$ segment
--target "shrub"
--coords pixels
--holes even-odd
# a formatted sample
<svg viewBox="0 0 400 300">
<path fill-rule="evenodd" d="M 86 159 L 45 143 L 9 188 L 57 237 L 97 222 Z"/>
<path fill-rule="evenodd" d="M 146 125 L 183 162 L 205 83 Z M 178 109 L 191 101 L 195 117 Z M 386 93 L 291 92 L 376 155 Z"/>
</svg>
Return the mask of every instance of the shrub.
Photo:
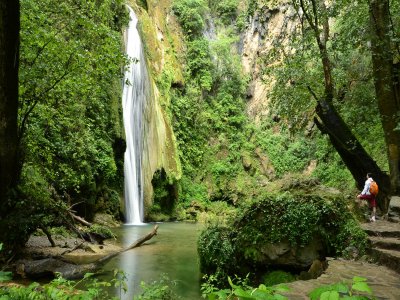
<svg viewBox="0 0 400 300">
<path fill-rule="evenodd" d="M 290 273 L 279 270 L 275 271 L 272 271 L 266 274 L 263 279 L 263 283 L 267 286 L 271 286 L 283 283 L 288 283 L 294 281 L 295 281 L 295 276 Z"/>
<path fill-rule="evenodd" d="M 231 226 L 212 226 L 204 230 L 200 236 L 198 244 L 198 249 L 200 260 L 201 270 L 206 273 L 214 274 L 219 281 L 228 275 L 237 274 L 242 275 L 255 270 L 263 258 L 261 250 L 263 245 L 287 240 L 293 246 L 306 246 L 315 238 L 321 239 L 325 247 L 325 255 L 348 255 L 349 249 L 356 249 L 358 255 L 364 255 L 367 245 L 366 235 L 361 229 L 348 209 L 345 199 L 340 195 L 299 194 L 294 191 L 275 195 L 266 195 L 260 200 L 250 204 L 239 210 L 234 221 Z"/>
<path fill-rule="evenodd" d="M 236 265 L 235 246 L 232 242 L 232 230 L 227 227 L 220 227 L 215 225 L 211 225 L 202 232 L 198 240 L 198 250 L 201 272 L 210 274 L 212 272 L 219 282 L 224 279 L 231 273 L 235 271 L 237 264 Z"/>
<path fill-rule="evenodd" d="M 175 293 L 171 287 L 177 284 L 168 278 L 165 274 L 162 274 L 160 279 L 158 281 L 154 281 L 149 284 L 142 281 L 141 284 L 142 292 L 139 296 L 135 296 L 133 300 L 151 300 L 155 299 L 160 300 L 172 300 L 181 299 Z"/>
<path fill-rule="evenodd" d="M 365 278 L 361 277 L 355 276 L 350 284 L 345 282 L 332 284 L 328 285 L 323 285 L 314 289 L 314 290 L 310 292 L 309 296 L 311 300 L 326 299 L 334 300 L 343 299 L 362 299 L 366 300 L 370 299 L 374 299 L 372 290 L 367 283 Z"/>
<path fill-rule="evenodd" d="M 184 31 L 189 37 L 192 37 L 200 35 L 205 25 L 203 18 L 206 10 L 205 2 L 201 0 L 175 0 L 173 4 L 173 10 L 177 16 L 178 20 Z"/>
</svg>

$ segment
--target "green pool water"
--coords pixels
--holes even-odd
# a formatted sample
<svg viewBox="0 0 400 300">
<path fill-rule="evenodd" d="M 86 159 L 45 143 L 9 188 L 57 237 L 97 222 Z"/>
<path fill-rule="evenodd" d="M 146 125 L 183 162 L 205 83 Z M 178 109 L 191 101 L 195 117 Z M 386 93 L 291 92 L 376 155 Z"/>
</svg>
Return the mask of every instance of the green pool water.
<svg viewBox="0 0 400 300">
<path fill-rule="evenodd" d="M 159 223 L 158 234 L 141 247 L 130 250 L 110 260 L 103 268 L 104 273 L 100 276 L 99 280 L 111 280 L 113 276 L 113 270 L 118 269 L 123 270 L 127 277 L 128 292 L 122 295 L 121 299 L 131 299 L 136 295 L 140 293 L 140 282 L 143 281 L 150 283 L 161 279 L 163 273 L 171 280 L 175 281 L 174 291 L 183 299 L 201 299 L 200 288 L 200 275 L 196 245 L 202 226 L 198 224 L 182 223 L 176 223 Z M 155 224 L 148 224 L 141 226 L 129 226 L 125 225 L 115 229 L 118 238 L 118 242 L 125 246 L 129 245 L 152 230 Z M 119 297 L 119 290 L 114 290 L 115 295 Z"/>
</svg>

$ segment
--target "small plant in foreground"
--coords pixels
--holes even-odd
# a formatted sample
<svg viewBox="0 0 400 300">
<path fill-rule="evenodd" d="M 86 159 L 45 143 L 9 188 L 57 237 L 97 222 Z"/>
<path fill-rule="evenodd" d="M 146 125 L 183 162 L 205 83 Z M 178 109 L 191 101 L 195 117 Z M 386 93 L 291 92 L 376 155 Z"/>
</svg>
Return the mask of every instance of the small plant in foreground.
<svg viewBox="0 0 400 300">
<path fill-rule="evenodd" d="M 171 280 L 164 274 L 162 274 L 160 280 L 152 282 L 153 283 L 148 284 L 142 281 L 141 283 L 141 287 L 143 291 L 140 295 L 134 297 L 134 300 L 175 300 L 181 298 L 173 292 L 171 286 L 176 285 L 176 282 Z"/>
<path fill-rule="evenodd" d="M 12 279 L 12 272 L 8 272 L 1 270 L 0 271 L 0 282 L 8 281 Z M 4 244 L 0 243 L 0 252 L 2 249 L 3 245 Z"/>
<path fill-rule="evenodd" d="M 355 276 L 352 281 L 350 285 L 343 283 L 339 283 L 328 285 L 324 285 L 317 288 L 312 291 L 309 295 L 311 300 L 326 300 L 349 299 L 355 299 L 362 300 L 375 299 L 371 289 L 367 283 L 366 278 Z"/>
<path fill-rule="evenodd" d="M 214 276 L 210 276 L 206 283 L 202 284 L 201 291 L 202 289 L 202 297 L 211 300 L 227 299 L 228 300 L 244 299 L 263 300 L 282 300 L 288 298 L 278 293 L 285 292 L 289 290 L 286 286 L 282 285 L 277 285 L 272 287 L 268 287 L 263 284 L 259 285 L 257 288 L 253 288 L 247 285 L 247 280 L 243 281 L 239 279 L 239 286 L 233 283 L 230 277 L 228 277 L 228 281 L 231 289 L 218 289 L 213 286 Z"/>
<path fill-rule="evenodd" d="M 95 299 L 100 300 L 118 299 L 120 298 L 110 296 L 105 288 L 113 285 L 108 282 L 99 281 L 95 278 L 92 279 L 93 273 L 86 273 L 83 279 L 77 281 L 73 281 L 62 278 L 60 274 L 53 280 L 50 283 L 41 285 L 38 283 L 34 282 L 27 286 L 13 285 L 0 287 L 0 300 L 17 299 L 48 300 L 91 300 Z M 113 282 L 115 287 L 120 287 L 126 276 L 120 271 L 114 272 L 116 278 L 111 281 Z M 84 282 L 84 289 L 78 288 Z M 122 284 L 124 291 L 126 285 Z"/>
</svg>

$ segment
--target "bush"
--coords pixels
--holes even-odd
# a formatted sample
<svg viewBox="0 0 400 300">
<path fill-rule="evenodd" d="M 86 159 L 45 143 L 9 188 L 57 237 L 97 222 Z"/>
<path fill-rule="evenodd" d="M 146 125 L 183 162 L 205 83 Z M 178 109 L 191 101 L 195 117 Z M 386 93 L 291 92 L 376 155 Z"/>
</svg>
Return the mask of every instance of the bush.
<svg viewBox="0 0 400 300">
<path fill-rule="evenodd" d="M 237 13 L 239 1 L 237 0 L 221 0 L 223 1 L 218 1 L 218 3 L 216 9 L 217 14 L 221 17 L 223 23 L 225 24 L 229 24 L 230 22 L 234 21 L 237 16 Z"/>
<path fill-rule="evenodd" d="M 236 252 L 234 243 L 232 243 L 232 230 L 226 227 L 222 227 L 211 225 L 202 232 L 198 240 L 198 251 L 200 263 L 200 268 L 201 272 L 210 274 L 212 273 L 219 282 L 227 278 L 228 274 L 234 273 L 237 266 L 235 252 Z"/>
<path fill-rule="evenodd" d="M 263 196 L 261 200 L 250 204 L 240 210 L 231 226 L 212 226 L 204 230 L 200 236 L 198 244 L 198 250 L 202 272 L 209 274 L 214 274 L 220 282 L 229 275 L 237 274 L 242 276 L 248 272 L 253 272 L 260 267 L 260 261 L 263 257 L 261 250 L 263 245 L 287 240 L 293 246 L 306 246 L 315 238 L 319 238 L 324 243 L 325 255 L 329 256 L 342 255 L 348 255 L 349 249 L 356 249 L 358 255 L 364 255 L 367 245 L 367 237 L 347 208 L 347 204 L 341 195 L 296 194 L 296 192 L 287 192 L 283 194 Z M 257 276 L 261 274 L 251 274 Z"/>
<path fill-rule="evenodd" d="M 292 282 L 296 280 L 295 276 L 290 273 L 278 270 L 276 271 L 272 271 L 266 274 L 263 279 L 263 283 L 267 286 L 271 286 L 283 283 L 287 283 Z"/>
<path fill-rule="evenodd" d="M 172 300 L 181 299 L 175 293 L 172 288 L 176 283 L 172 281 L 164 274 L 162 274 L 160 280 L 154 281 L 149 284 L 142 281 L 141 284 L 142 292 L 139 296 L 135 296 L 133 300 L 151 300 L 155 299 L 160 300 Z"/>
<path fill-rule="evenodd" d="M 205 24 L 203 18 L 206 10 L 206 6 L 203 0 L 175 0 L 173 4 L 173 9 L 178 18 L 178 20 L 184 31 L 189 37 L 199 36 L 204 28 Z"/>
<path fill-rule="evenodd" d="M 65 279 L 59 276 L 47 284 L 40 284 L 36 282 L 31 283 L 28 287 L 16 285 L 4 286 L 0 288 L 0 298 L 5 300 L 8 299 L 47 300 L 80 300 L 85 299 L 89 300 L 96 299 L 100 300 L 117 299 L 116 297 L 111 297 L 106 290 L 106 287 L 112 286 L 112 282 L 115 287 L 119 287 L 121 283 L 121 280 L 116 277 L 111 282 L 100 282 L 96 279 L 92 277 L 93 273 L 87 273 L 82 280 L 77 282 Z M 78 289 L 77 285 L 82 283 L 85 282 L 85 289 Z M 123 276 L 122 281 L 124 280 Z"/>
</svg>

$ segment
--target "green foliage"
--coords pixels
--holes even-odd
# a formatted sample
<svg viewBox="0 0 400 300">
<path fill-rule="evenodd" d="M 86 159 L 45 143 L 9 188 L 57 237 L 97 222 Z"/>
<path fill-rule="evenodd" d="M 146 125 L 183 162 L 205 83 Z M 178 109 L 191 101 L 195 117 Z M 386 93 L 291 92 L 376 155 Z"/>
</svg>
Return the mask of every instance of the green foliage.
<svg viewBox="0 0 400 300">
<path fill-rule="evenodd" d="M 237 14 L 239 2 L 238 0 L 224 0 L 220 1 L 210 0 L 208 2 L 211 10 L 217 17 L 221 19 L 222 23 L 228 25 L 232 22 L 234 21 L 237 16 Z"/>
<path fill-rule="evenodd" d="M 374 91 L 370 51 L 368 44 L 370 37 L 367 29 L 369 20 L 367 3 L 340 1 L 329 5 L 326 14 L 331 19 L 327 46 L 328 56 L 331 61 L 332 73 L 335 88 L 333 105 L 357 138 L 383 170 L 387 169 L 387 161 L 381 150 L 384 146 L 384 136 L 374 95 Z M 319 50 L 312 29 L 304 25 L 296 29 L 287 27 L 282 28 L 283 34 L 271 41 L 272 45 L 271 50 L 260 59 L 264 61 L 262 68 L 268 82 L 272 77 L 275 81 L 268 96 L 271 101 L 271 116 L 281 116 L 281 126 L 288 126 L 291 132 L 301 132 L 313 122 L 317 100 L 324 96 L 324 77 Z M 324 147 L 328 152 L 319 151 L 318 162 L 322 162 L 318 171 L 318 177 L 331 184 L 339 185 L 351 177 L 337 155 L 333 155 L 333 151 Z M 317 7 L 317 16 L 321 21 L 325 14 Z M 298 0 L 291 3 L 298 8 Z M 304 1 L 305 5 L 309 5 L 311 1 Z M 321 143 L 320 138 L 316 137 L 317 143 Z M 282 47 L 282 43 L 290 46 Z M 315 98 L 310 90 L 314 92 Z"/>
<path fill-rule="evenodd" d="M 204 39 L 196 39 L 187 43 L 188 48 L 187 53 L 187 59 L 188 69 L 190 70 L 190 74 L 193 78 L 198 83 L 199 87 L 208 91 L 211 89 L 212 82 L 212 78 L 213 64 L 212 64 L 208 41 Z"/>
<path fill-rule="evenodd" d="M 363 254 L 369 246 L 366 232 L 360 227 L 357 221 L 353 217 L 345 222 L 342 223 L 339 230 L 339 233 L 336 238 L 333 242 L 336 249 L 340 249 L 341 253 L 344 257 L 353 258 L 357 253 L 350 253 L 351 249 L 357 249 L 358 255 Z"/>
<path fill-rule="evenodd" d="M 366 281 L 366 278 L 359 277 L 355 276 L 350 284 L 343 283 L 339 283 L 328 285 L 324 285 L 317 288 L 310 292 L 309 296 L 311 300 L 321 300 L 352 299 L 374 299 L 373 294 L 371 289 Z"/>
<path fill-rule="evenodd" d="M 126 281 L 127 278 L 124 272 L 116 269 L 113 274 L 113 278 L 109 282 L 101 281 L 94 277 L 94 273 L 86 273 L 84 277 L 78 281 L 67 280 L 58 275 L 57 278 L 46 284 L 41 284 L 34 282 L 27 286 L 18 285 L 0 286 L 0 300 L 6 300 L 10 299 L 43 300 L 97 300 L 122 299 L 122 294 L 127 292 L 128 288 Z M 170 300 L 181 299 L 174 293 L 173 288 L 175 282 L 170 280 L 166 275 L 162 275 L 159 280 L 149 283 L 141 282 L 142 291 L 138 295 L 133 297 L 136 300 Z M 9 272 L 0 272 L 0 282 L 10 280 Z M 109 293 L 110 287 L 116 288 L 119 294 L 117 298 Z"/>
<path fill-rule="evenodd" d="M 19 126 L 25 152 L 24 156 L 23 183 L 20 187 L 23 196 L 43 203 L 55 195 L 62 195 L 66 201 L 71 199 L 75 202 L 82 200 L 87 212 L 93 211 L 97 197 L 112 190 L 121 190 L 122 182 L 118 178 L 122 157 L 117 156 L 114 148 L 121 136 L 120 117 L 120 86 L 118 82 L 122 76 L 121 69 L 125 62 L 121 49 L 120 30 L 127 23 L 128 17 L 123 1 L 118 0 L 94 1 L 65 1 L 56 5 L 50 1 L 23 0 L 21 4 L 21 42 Z"/>
<path fill-rule="evenodd" d="M 269 286 L 271 286 L 283 283 L 288 283 L 294 281 L 295 281 L 295 276 L 290 273 L 278 270 L 276 271 L 272 271 L 268 273 L 264 276 L 263 281 L 264 285 Z"/>
<path fill-rule="evenodd" d="M 153 187 L 154 193 L 153 207 L 152 208 L 153 212 L 159 212 L 167 214 L 171 214 L 175 205 L 174 200 L 176 199 L 177 189 L 176 182 L 168 178 L 166 173 L 164 169 L 156 171 L 153 175 L 153 177 L 151 182 Z"/>
<path fill-rule="evenodd" d="M 227 32 L 211 42 L 201 37 L 191 36 L 187 44 L 186 60 L 187 64 L 185 79 L 186 84 L 184 89 L 177 91 L 172 89 L 171 108 L 174 130 L 177 140 L 184 176 L 180 185 L 182 192 L 180 196 L 183 202 L 189 203 L 193 200 L 199 200 L 207 204 L 210 195 L 213 200 L 227 199 L 234 203 L 230 194 L 237 194 L 229 181 L 238 181 L 237 176 L 246 177 L 242 166 L 241 153 L 248 143 L 247 136 L 251 133 L 247 126 L 248 121 L 244 111 L 244 97 L 247 81 L 242 72 L 240 58 L 235 51 L 233 46 L 237 39 Z M 206 183 L 211 177 L 214 183 L 206 188 Z M 220 156 L 225 156 L 221 160 Z"/>
<path fill-rule="evenodd" d="M 160 279 L 149 284 L 142 281 L 141 284 L 142 292 L 139 296 L 135 296 L 133 300 L 151 300 L 155 299 L 162 300 L 171 300 L 180 299 L 180 297 L 176 295 L 172 288 L 176 283 L 172 281 L 164 274 L 163 274 Z"/>
<path fill-rule="evenodd" d="M 110 228 L 102 225 L 96 224 L 94 224 L 88 228 L 88 231 L 94 233 L 99 234 L 105 238 L 105 239 L 109 239 L 111 238 L 115 239 L 116 237 L 116 235 L 112 232 Z"/>
<path fill-rule="evenodd" d="M 314 151 L 315 158 L 318 162 L 317 166 L 313 172 L 313 176 L 314 176 L 321 180 L 322 183 L 328 186 L 339 187 L 341 191 L 348 190 L 355 187 L 355 183 L 351 174 L 349 170 L 345 166 L 342 160 L 338 154 L 330 143 L 329 138 L 325 136 L 318 136 L 315 141 L 315 153 Z"/>
<path fill-rule="evenodd" d="M 220 289 L 214 286 L 215 278 L 212 276 L 208 277 L 205 277 L 206 281 L 201 287 L 203 297 L 211 300 L 218 299 L 253 299 L 257 300 L 268 299 L 288 299 L 279 293 L 290 291 L 285 285 L 277 285 L 269 287 L 263 284 L 259 285 L 259 288 L 254 288 L 248 285 L 247 281 L 239 281 L 239 284 L 234 284 L 230 277 L 227 278 L 231 289 Z M 350 284 L 342 283 L 338 283 L 327 285 L 323 285 L 316 288 L 310 292 L 309 296 L 311 300 L 325 300 L 348 299 L 375 299 L 372 291 L 365 278 L 355 276 Z"/>
<path fill-rule="evenodd" d="M 67 211 L 66 204 L 61 201 L 52 199 L 52 189 L 44 179 L 36 165 L 32 164 L 25 164 L 22 170 L 21 179 L 18 188 L 18 195 L 14 203 L 13 209 L 0 223 L 0 238 L 3 242 L 5 246 L 5 250 L 3 254 L 7 256 L 11 255 L 13 250 L 18 249 L 20 245 L 24 245 L 27 241 L 29 237 L 37 228 L 42 226 L 46 227 L 51 226 L 55 222 L 59 222 L 65 216 L 59 215 Z"/>
<path fill-rule="evenodd" d="M 51 227 L 49 230 L 50 234 L 53 236 L 59 236 L 64 237 L 66 238 L 71 237 L 71 232 L 69 232 L 64 226 L 61 226 L 57 227 Z M 43 230 L 39 230 L 35 233 L 40 233 Z M 42 234 L 43 236 L 44 234 L 44 233 Z"/>
<path fill-rule="evenodd" d="M 35 282 L 26 287 L 22 286 L 4 286 L 0 288 L 0 299 L 5 300 L 11 299 L 44 300 L 48 300 L 52 299 L 57 300 L 73 300 L 112 299 L 118 299 L 113 297 L 108 293 L 106 288 L 112 286 L 112 282 L 115 287 L 119 287 L 121 281 L 117 278 L 115 278 L 110 282 L 102 282 L 93 277 L 93 273 L 86 273 L 84 278 L 77 282 L 65 279 L 60 276 L 50 282 L 50 283 L 41 285 Z M 78 289 L 78 285 L 82 286 L 84 282 L 85 289 Z M 115 275 L 118 276 L 119 272 Z"/>
<path fill-rule="evenodd" d="M 227 227 L 218 226 L 214 225 L 210 225 L 207 229 L 202 232 L 198 239 L 198 251 L 201 271 L 208 274 L 213 273 L 216 279 L 220 281 L 228 276 L 237 266 L 235 252 L 235 244 L 232 243 L 232 230 Z M 209 272 L 212 268 L 213 272 Z"/>
<path fill-rule="evenodd" d="M 314 141 L 301 136 L 292 137 L 288 131 L 283 129 L 279 133 L 275 133 L 272 129 L 265 128 L 258 142 L 270 159 L 275 171 L 276 176 L 279 178 L 288 173 L 301 172 L 315 156 L 314 155 L 315 151 L 317 151 Z"/>
<path fill-rule="evenodd" d="M 0 271 L 0 283 L 6 281 L 11 280 L 12 278 L 12 272 L 8 272 L 1 270 Z M 3 243 L 0 243 L 0 253 L 3 247 Z"/>
<path fill-rule="evenodd" d="M 181 189 L 180 198 L 181 202 L 186 204 L 190 204 L 193 201 L 199 201 L 205 203 L 206 203 L 208 199 L 208 195 L 206 187 L 202 184 L 197 183 L 193 182 L 188 178 L 185 176 L 183 176 L 180 182 Z"/>
<path fill-rule="evenodd" d="M 206 283 L 202 284 L 202 297 L 212 300 L 221 299 L 241 299 L 268 300 L 266 299 L 275 300 L 281 300 L 288 299 L 279 293 L 285 292 L 289 290 L 286 286 L 280 285 L 268 287 L 261 283 L 256 289 L 247 285 L 247 281 L 236 280 L 240 282 L 238 284 L 234 284 L 232 279 L 228 276 L 228 281 L 231 289 L 218 289 L 213 285 L 214 277 L 210 277 Z"/>
<path fill-rule="evenodd" d="M 198 240 L 198 250 L 202 272 L 215 275 L 220 280 L 227 276 L 234 274 L 242 274 L 248 270 L 252 270 L 263 261 L 263 254 L 260 249 L 265 245 L 278 242 L 287 242 L 293 246 L 306 246 L 316 238 L 322 243 L 327 255 L 353 255 L 349 249 L 356 249 L 358 255 L 363 255 L 367 247 L 367 237 L 347 208 L 347 203 L 341 195 L 320 195 L 316 193 L 308 193 L 292 191 L 277 195 L 263 195 L 260 199 L 241 208 L 233 222 L 230 226 L 212 226 L 204 230 Z"/>
<path fill-rule="evenodd" d="M 175 0 L 173 3 L 173 9 L 178 18 L 179 21 L 185 33 L 190 37 L 199 36 L 202 32 L 205 26 L 204 19 L 204 15 L 206 11 L 206 6 L 204 0 Z"/>
<path fill-rule="evenodd" d="M 333 186 L 348 186 L 353 179 L 329 143 L 310 126 L 316 103 L 310 95 L 308 87 L 312 88 L 317 94 L 323 91 L 323 83 L 314 78 L 321 78 L 322 69 L 318 57 L 318 48 L 312 44 L 304 48 L 303 40 L 309 43 L 313 39 L 307 32 L 291 37 L 294 53 L 278 52 L 288 50 L 277 41 L 269 57 L 263 57 L 266 66 L 284 57 L 284 64 L 274 64 L 274 68 L 262 68 L 264 75 L 272 75 L 277 80 L 276 85 L 269 96 L 273 99 L 271 112 L 283 120 L 279 124 L 263 121 L 260 128 L 256 128 L 246 114 L 246 105 L 245 101 L 248 79 L 244 75 L 236 46 L 240 38 L 235 33 L 237 29 L 230 21 L 236 18 L 240 12 L 243 22 L 258 9 L 258 1 L 247 1 L 238 9 L 238 2 L 234 0 L 218 1 L 209 0 L 207 4 L 194 1 L 174 1 L 174 10 L 187 37 L 185 58 L 186 62 L 185 86 L 178 90 L 172 89 L 168 90 L 171 96 L 171 115 L 183 169 L 180 198 L 183 203 L 180 207 L 187 208 L 193 200 L 198 201 L 207 206 L 214 201 L 224 201 L 236 205 L 251 199 L 261 192 L 256 183 L 262 180 L 280 178 L 288 173 L 301 172 L 312 162 L 317 161 L 313 175 L 321 179 L 323 183 Z M 344 69 L 338 73 L 341 84 L 361 75 L 352 73 L 351 68 Z M 361 56 L 359 52 L 352 52 L 352 56 L 347 56 L 351 51 L 345 49 L 339 53 L 344 65 Z M 201 36 L 201 32 L 205 30 L 204 21 L 206 19 L 213 37 L 208 40 Z M 361 96 L 362 87 L 352 90 L 351 95 L 354 100 Z M 197 15 L 188 21 L 186 11 Z M 336 5 L 332 14 L 337 15 L 339 11 Z M 303 131 L 306 127 L 309 132 L 305 138 Z M 166 82 L 170 84 L 169 75 L 165 74 Z M 269 7 L 277 4 L 268 2 Z M 371 145 L 375 150 L 380 147 Z M 338 101 L 337 108 L 342 105 Z M 363 123 L 353 123 L 358 126 Z"/>
<path fill-rule="evenodd" d="M 243 249 L 252 248 L 256 249 L 258 244 L 269 242 L 289 241 L 292 245 L 307 245 L 315 235 L 319 236 L 326 242 L 328 247 L 332 247 L 333 254 L 339 254 L 351 243 L 359 248 L 361 253 L 365 253 L 366 241 L 366 236 L 362 231 L 347 208 L 346 200 L 340 195 L 336 196 L 321 196 L 317 194 L 299 194 L 286 192 L 286 193 L 274 196 L 267 196 L 262 200 L 250 205 L 247 209 L 243 210 L 241 215 L 237 219 L 234 226 L 238 231 L 238 238 Z M 347 241 L 342 240 L 346 235 Z"/>
</svg>

